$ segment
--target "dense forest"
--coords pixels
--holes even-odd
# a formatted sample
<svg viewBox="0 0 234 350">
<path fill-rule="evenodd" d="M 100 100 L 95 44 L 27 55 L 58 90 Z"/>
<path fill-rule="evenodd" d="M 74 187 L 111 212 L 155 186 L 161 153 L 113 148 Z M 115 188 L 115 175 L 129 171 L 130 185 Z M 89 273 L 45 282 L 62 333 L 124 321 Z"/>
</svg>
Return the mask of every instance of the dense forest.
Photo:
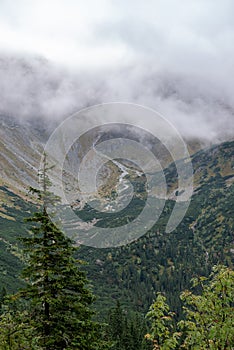
<svg viewBox="0 0 234 350">
<path fill-rule="evenodd" d="M 196 187 L 188 212 L 179 227 L 173 233 L 165 234 L 165 226 L 173 204 L 172 200 L 167 201 L 164 211 L 156 225 L 143 237 L 129 245 L 117 248 L 101 249 L 86 247 L 75 247 L 72 240 L 67 237 L 50 220 L 46 212 L 45 201 L 50 200 L 55 206 L 58 198 L 48 191 L 49 181 L 44 175 L 44 194 L 36 189 L 41 206 L 33 204 L 30 199 L 24 199 L 5 187 L 1 186 L 1 197 L 3 201 L 1 214 L 1 292 L 0 296 L 1 312 L 1 349 L 112 349 L 116 350 L 175 349 L 232 349 L 234 343 L 233 314 L 233 233 L 233 191 L 232 176 L 228 167 L 231 158 L 233 143 L 227 143 L 208 151 L 203 151 L 194 155 L 193 159 Z M 144 196 L 139 196 L 137 202 L 127 208 L 125 215 L 129 217 L 137 214 L 144 203 Z M 79 215 L 90 220 L 94 214 L 91 207 L 86 206 Z M 173 165 L 164 171 L 172 187 L 175 169 Z M 143 191 L 142 178 L 134 179 L 139 192 Z M 108 217 L 104 214 L 98 223 L 108 226 Z"/>
</svg>

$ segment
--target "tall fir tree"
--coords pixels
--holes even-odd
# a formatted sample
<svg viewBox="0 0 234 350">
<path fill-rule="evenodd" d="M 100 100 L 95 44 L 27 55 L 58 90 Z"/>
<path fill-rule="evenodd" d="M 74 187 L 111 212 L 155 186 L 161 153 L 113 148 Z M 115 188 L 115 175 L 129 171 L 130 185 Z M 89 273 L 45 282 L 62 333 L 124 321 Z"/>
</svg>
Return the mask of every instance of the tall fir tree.
<svg viewBox="0 0 234 350">
<path fill-rule="evenodd" d="M 27 238 L 22 239 L 25 247 L 26 259 L 26 266 L 23 271 L 22 276 L 27 286 L 19 292 L 17 298 L 28 301 L 29 309 L 27 320 L 23 321 L 31 328 L 34 339 L 37 339 L 37 346 L 45 350 L 56 350 L 69 349 L 84 350 L 105 349 L 105 342 L 102 342 L 101 331 L 101 325 L 93 320 L 92 304 L 94 300 L 94 296 L 88 287 L 88 282 L 85 274 L 80 268 L 83 262 L 75 259 L 74 255 L 77 249 L 70 238 L 66 237 L 62 231 L 51 221 L 47 211 L 47 205 L 56 205 L 58 199 L 54 194 L 49 191 L 50 182 L 47 175 L 48 170 L 45 157 L 44 162 L 44 166 L 40 174 L 40 178 L 42 186 L 42 190 L 30 189 L 37 194 L 41 204 L 40 210 L 26 221 L 34 223 L 31 236 Z"/>
</svg>

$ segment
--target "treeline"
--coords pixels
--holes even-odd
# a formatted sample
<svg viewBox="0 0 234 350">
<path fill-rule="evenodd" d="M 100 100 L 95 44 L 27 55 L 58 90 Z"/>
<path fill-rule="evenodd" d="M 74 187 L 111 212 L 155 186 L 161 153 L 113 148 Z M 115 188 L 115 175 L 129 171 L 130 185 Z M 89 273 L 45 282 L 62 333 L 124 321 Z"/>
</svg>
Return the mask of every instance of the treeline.
<svg viewBox="0 0 234 350">
<path fill-rule="evenodd" d="M 39 197 L 40 209 L 25 220 L 31 224 L 31 234 L 20 239 L 23 246 L 23 255 L 24 267 L 21 274 L 21 278 L 24 286 L 16 293 L 8 295 L 4 287 L 0 294 L 0 350 L 28 349 L 35 350 L 53 350 L 74 349 L 79 350 L 120 349 L 139 350 L 144 349 L 146 326 L 145 319 L 135 314 L 127 315 L 119 304 L 109 312 L 107 319 L 102 322 L 97 321 L 97 316 L 93 305 L 95 298 L 91 290 L 83 268 L 85 262 L 76 258 L 78 249 L 70 238 L 66 237 L 62 231 L 51 221 L 47 211 L 48 205 L 57 206 L 59 198 L 49 191 L 50 183 L 46 173 L 46 161 L 40 176 L 42 190 L 29 189 Z"/>
<path fill-rule="evenodd" d="M 177 322 L 175 318 L 175 313 L 170 310 L 165 297 L 162 293 L 158 293 L 146 316 L 127 311 L 119 302 L 109 312 L 105 324 L 96 322 L 90 316 L 94 314 L 88 306 L 81 302 L 81 295 L 86 291 L 88 298 L 92 294 L 83 288 L 79 290 L 75 284 L 72 299 L 68 298 L 62 298 L 55 303 L 49 301 L 49 318 L 45 313 L 45 304 L 38 298 L 39 304 L 36 309 L 35 297 L 27 301 L 23 297 L 29 292 L 28 288 L 14 295 L 7 296 L 5 289 L 0 294 L 0 350 L 7 350 L 25 349 L 39 350 L 56 349 L 60 350 L 67 349 L 145 350 L 195 349 L 233 350 L 234 344 L 234 270 L 221 265 L 214 267 L 212 272 L 208 278 L 202 276 L 193 279 L 193 291 L 185 290 L 180 297 L 183 303 L 184 318 Z M 63 299 L 62 316 L 60 302 Z M 79 303 L 75 311 L 74 308 L 79 298 Z M 78 281 L 84 282 L 83 275 Z M 82 314 L 86 315 L 82 320 Z"/>
<path fill-rule="evenodd" d="M 166 295 L 171 309 L 175 311 L 177 320 L 183 317 L 182 303 L 179 296 L 181 291 L 190 288 L 190 279 L 200 275 L 209 276 L 214 265 L 222 264 L 226 266 L 232 267 L 234 263 L 232 250 L 233 246 L 234 214 L 234 185 L 226 187 L 224 179 L 220 187 L 216 176 L 216 182 L 205 183 L 194 194 L 185 217 L 176 230 L 169 234 L 165 233 L 165 228 L 174 204 L 173 200 L 166 202 L 163 213 L 153 228 L 144 236 L 128 245 L 114 249 L 96 249 L 89 247 L 82 247 L 79 253 L 83 259 L 92 262 L 89 266 L 85 267 L 89 278 L 94 281 L 95 289 L 99 298 L 96 304 L 101 313 L 110 308 L 113 300 L 119 299 L 123 306 L 142 314 L 146 313 L 154 298 L 154 293 L 160 291 Z"/>
<path fill-rule="evenodd" d="M 198 277 L 193 279 L 193 291 L 185 291 L 181 294 L 180 298 L 184 313 L 182 319 L 178 319 L 177 314 L 170 310 L 164 292 L 163 278 L 165 285 L 170 281 L 170 277 L 173 272 L 173 267 L 168 267 L 168 280 L 165 276 L 154 283 L 161 282 L 161 291 L 157 295 L 146 316 L 140 312 L 130 311 L 119 303 L 113 306 L 106 317 L 100 321 L 94 307 L 95 298 L 89 287 L 89 282 L 84 271 L 85 262 L 74 257 L 80 254 L 72 241 L 56 226 L 51 221 L 47 213 L 47 204 L 56 205 L 58 198 L 49 191 L 50 182 L 47 176 L 45 167 L 41 173 L 42 191 L 31 189 L 38 197 L 41 204 L 39 211 L 26 219 L 32 226 L 30 235 L 21 239 L 24 249 L 23 257 L 25 266 L 21 275 L 24 285 L 17 293 L 8 295 L 4 287 L 0 293 L 0 350 L 105 350 L 146 350 L 193 349 L 232 350 L 234 346 L 234 320 L 233 316 L 234 284 L 234 273 L 232 269 L 222 266 L 216 266 L 208 277 Z M 131 263 L 127 270 L 119 270 L 119 277 L 123 274 L 131 274 L 121 278 L 129 281 L 131 287 L 137 295 L 137 285 L 131 285 L 131 280 L 138 280 L 130 277 L 136 273 Z M 156 266 L 155 276 L 160 276 L 160 266 L 170 265 L 170 259 L 165 261 L 161 258 L 160 264 Z M 147 271 L 142 270 L 138 277 L 143 282 L 147 280 Z M 149 259 L 151 250 L 144 249 L 145 259 Z M 173 246 L 167 246 L 169 256 Z M 138 259 L 137 250 L 134 257 Z M 160 241 L 164 249 L 163 240 Z M 152 244 L 152 251 L 156 248 Z"/>
</svg>

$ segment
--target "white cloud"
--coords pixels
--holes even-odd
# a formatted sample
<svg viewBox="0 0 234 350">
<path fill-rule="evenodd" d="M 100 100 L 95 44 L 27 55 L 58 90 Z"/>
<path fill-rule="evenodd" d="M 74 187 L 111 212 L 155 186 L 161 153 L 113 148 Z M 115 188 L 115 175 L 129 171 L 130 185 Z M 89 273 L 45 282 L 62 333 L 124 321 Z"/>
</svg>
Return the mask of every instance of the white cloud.
<svg viewBox="0 0 234 350">
<path fill-rule="evenodd" d="M 66 115 L 75 109 L 97 102 L 122 101 L 135 102 L 154 107 L 167 116 L 184 134 L 215 137 L 221 133 L 233 133 L 234 99 L 233 91 L 234 61 L 234 0 L 198 0 L 194 1 L 182 0 L 85 0 L 0 0 L 0 50 L 13 56 L 17 55 L 28 57 L 35 54 L 47 58 L 56 64 L 62 64 L 70 73 L 55 68 L 50 64 L 39 63 L 35 60 L 26 59 L 30 67 L 31 73 L 25 76 L 23 64 L 9 59 L 7 70 L 3 62 L 0 68 L 1 110 L 9 110 L 22 116 L 29 116 L 38 113 L 45 116 Z"/>
<path fill-rule="evenodd" d="M 86 67 L 120 66 L 143 57 L 152 57 L 161 65 L 169 66 L 176 69 L 181 69 L 181 66 L 190 67 L 194 70 L 199 69 L 201 64 L 208 64 L 212 58 L 218 64 L 220 59 L 234 53 L 231 42 L 234 38 L 234 22 L 233 18 L 234 4 L 231 0 L 198 0 L 194 1 L 178 0 L 149 0 L 145 1 L 137 0 L 120 1 L 111 0 L 85 0 L 33 0 L 2 0 L 0 6 L 0 49 L 40 54 L 54 61 L 69 65 Z"/>
<path fill-rule="evenodd" d="M 11 1 L 4 1 L 5 9 L 0 16 L 1 25 L 0 46 L 3 50 L 23 52 L 40 54 L 50 59 L 64 64 L 80 66 L 102 66 L 106 64 L 116 64 L 122 57 L 125 53 L 125 46 L 122 42 L 115 46 L 111 44 L 104 44 L 98 47 L 95 43 L 95 27 L 109 16 L 110 8 L 107 0 L 95 1 L 72 1 L 68 2 L 64 0 L 36 0 L 34 1 L 26 0 L 15 1 L 15 7 L 10 6 Z"/>
</svg>

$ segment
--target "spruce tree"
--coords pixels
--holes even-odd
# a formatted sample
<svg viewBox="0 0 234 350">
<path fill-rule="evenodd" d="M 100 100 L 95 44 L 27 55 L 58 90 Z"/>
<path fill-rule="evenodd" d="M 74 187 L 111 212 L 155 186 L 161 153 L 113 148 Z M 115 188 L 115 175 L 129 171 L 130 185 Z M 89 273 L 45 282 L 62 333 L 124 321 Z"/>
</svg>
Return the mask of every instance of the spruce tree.
<svg viewBox="0 0 234 350">
<path fill-rule="evenodd" d="M 92 320 L 93 316 L 93 312 L 91 306 L 94 300 L 94 296 L 87 286 L 88 281 L 85 274 L 80 268 L 83 262 L 75 259 L 74 255 L 77 249 L 70 238 L 66 237 L 62 231 L 51 221 L 47 211 L 47 204 L 55 205 L 58 199 L 54 194 L 49 191 L 50 182 L 47 176 L 47 166 L 45 158 L 43 168 L 40 174 L 42 186 L 42 190 L 31 189 L 36 192 L 41 203 L 40 210 L 32 215 L 33 216 L 26 221 L 34 223 L 31 236 L 23 239 L 26 256 L 26 266 L 23 271 L 22 276 L 26 283 L 26 287 L 18 293 L 18 298 L 27 300 L 29 304 L 29 316 L 26 322 L 32 331 L 34 337 L 38 340 L 37 344 L 41 349 L 50 350 L 74 349 L 79 350 L 88 350 L 104 348 L 104 344 L 101 344 L 100 325 Z"/>
</svg>

